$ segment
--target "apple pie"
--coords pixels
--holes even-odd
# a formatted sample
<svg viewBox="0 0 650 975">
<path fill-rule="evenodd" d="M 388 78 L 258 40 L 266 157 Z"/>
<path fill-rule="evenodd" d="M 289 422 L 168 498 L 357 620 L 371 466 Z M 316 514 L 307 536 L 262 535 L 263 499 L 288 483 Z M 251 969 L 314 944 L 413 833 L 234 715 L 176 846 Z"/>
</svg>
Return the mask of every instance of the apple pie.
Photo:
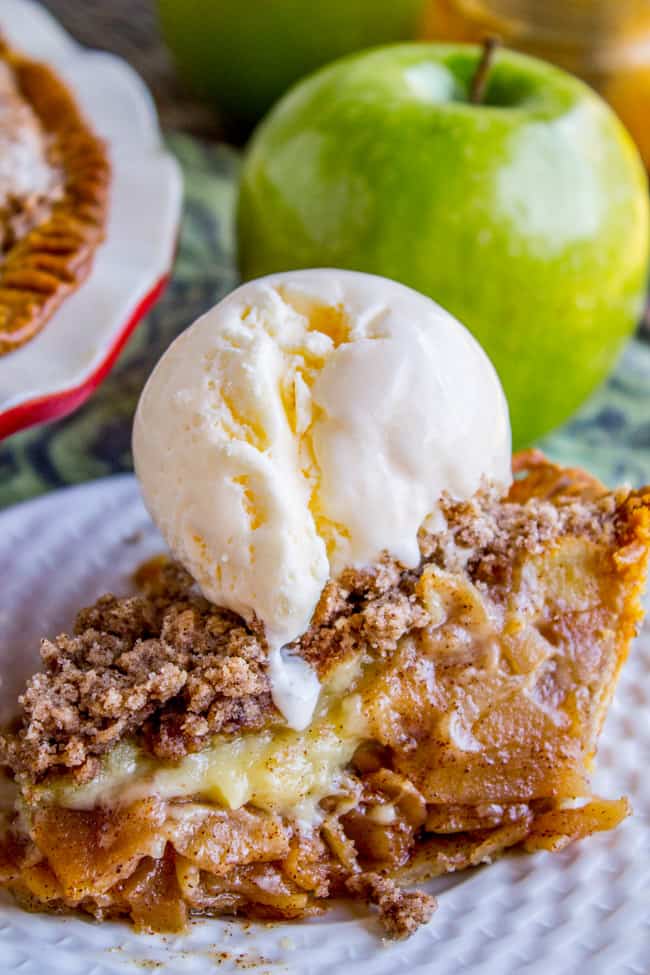
<svg viewBox="0 0 650 975">
<path fill-rule="evenodd" d="M 505 498 L 487 485 L 466 503 L 443 498 L 444 530 L 420 534 L 421 563 L 414 571 L 387 557 L 368 570 L 350 570 L 326 586 L 307 633 L 292 648 L 318 670 L 323 687 L 314 718 L 306 731 L 290 730 L 271 701 L 264 631 L 203 599 L 186 570 L 163 556 L 139 568 L 135 578 L 140 592 L 125 599 L 106 595 L 78 614 L 73 633 L 42 641 L 42 670 L 30 679 L 20 699 L 21 716 L 2 739 L 2 757 L 17 788 L 16 810 L 8 814 L 0 858 L 0 880 L 27 908 L 52 911 L 83 910 L 98 918 L 128 916 L 139 929 L 180 931 L 190 915 L 239 915 L 276 919 L 302 918 L 322 910 L 331 897 L 358 898 L 375 906 L 389 936 L 404 937 L 430 918 L 436 902 L 413 886 L 439 874 L 487 863 L 507 849 L 557 850 L 598 830 L 612 829 L 630 812 L 626 798 L 593 797 L 589 777 L 603 720 L 642 611 L 640 600 L 650 548 L 650 489 L 609 491 L 583 471 L 556 467 L 534 451 L 514 457 L 515 481 Z"/>
<path fill-rule="evenodd" d="M 110 167 L 104 143 L 95 135 L 81 113 L 70 91 L 51 68 L 15 52 L 0 36 L 0 355 L 8 353 L 33 338 L 64 299 L 83 282 L 91 267 L 95 251 L 104 236 L 107 214 Z"/>
</svg>

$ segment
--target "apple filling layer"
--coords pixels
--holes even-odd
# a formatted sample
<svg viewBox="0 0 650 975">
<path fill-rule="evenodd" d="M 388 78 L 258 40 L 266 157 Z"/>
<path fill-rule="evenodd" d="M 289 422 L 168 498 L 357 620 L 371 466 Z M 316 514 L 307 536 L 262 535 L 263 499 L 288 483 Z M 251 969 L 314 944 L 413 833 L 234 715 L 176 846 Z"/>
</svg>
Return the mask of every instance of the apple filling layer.
<svg viewBox="0 0 650 975">
<path fill-rule="evenodd" d="M 51 910 L 82 909 L 98 917 L 127 916 L 144 929 L 179 930 L 191 913 L 293 918 L 317 912 L 333 896 L 359 897 L 377 906 L 389 934 L 406 936 L 432 914 L 433 899 L 402 886 L 490 860 L 506 848 L 560 849 L 570 841 L 618 824 L 629 810 L 625 799 L 601 800 L 590 795 L 589 772 L 606 709 L 641 612 L 640 600 L 650 544 L 650 493 L 609 492 L 582 472 L 556 468 L 534 453 L 516 457 L 517 478 L 506 499 L 484 490 L 469 503 L 444 502 L 445 531 L 420 535 L 422 562 L 415 572 L 387 558 L 370 570 L 348 572 L 324 591 L 309 631 L 291 648 L 317 668 L 323 687 L 314 721 L 304 733 L 288 730 L 270 700 L 264 639 L 260 630 L 202 600 L 180 567 L 162 559 L 148 564 L 136 576 L 143 594 L 125 599 L 105 597 L 79 614 L 74 634 L 43 642 L 44 670 L 31 679 L 23 695 L 21 723 L 3 738 L 4 759 L 19 793 L 14 813 L 9 813 L 0 862 L 0 879 L 28 906 Z"/>
</svg>

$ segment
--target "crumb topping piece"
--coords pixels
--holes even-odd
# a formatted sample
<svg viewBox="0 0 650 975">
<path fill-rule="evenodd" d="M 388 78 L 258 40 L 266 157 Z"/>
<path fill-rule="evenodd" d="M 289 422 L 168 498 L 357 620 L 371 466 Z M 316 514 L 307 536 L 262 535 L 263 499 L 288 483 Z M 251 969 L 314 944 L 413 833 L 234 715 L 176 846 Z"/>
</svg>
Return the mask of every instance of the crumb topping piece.
<svg viewBox="0 0 650 975">
<path fill-rule="evenodd" d="M 407 891 L 402 889 L 391 879 L 378 873 L 371 872 L 354 875 L 346 881 L 346 887 L 351 895 L 362 898 L 379 909 L 380 921 L 388 937 L 399 940 L 409 937 L 422 925 L 430 920 L 437 906 L 435 898 L 422 891 Z"/>
</svg>

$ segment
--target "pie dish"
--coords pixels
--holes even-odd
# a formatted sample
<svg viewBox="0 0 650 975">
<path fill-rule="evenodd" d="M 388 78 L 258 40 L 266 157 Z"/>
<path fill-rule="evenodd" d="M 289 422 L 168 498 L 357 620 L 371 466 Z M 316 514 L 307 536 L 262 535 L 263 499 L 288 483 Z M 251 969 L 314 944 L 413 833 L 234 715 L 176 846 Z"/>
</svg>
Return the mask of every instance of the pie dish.
<svg viewBox="0 0 650 975">
<path fill-rule="evenodd" d="M 0 355 L 13 351 L 36 335 L 64 299 L 83 282 L 91 267 L 95 250 L 105 235 L 111 170 L 106 148 L 82 115 L 70 91 L 51 68 L 18 53 L 0 35 L 0 293 Z"/>
<path fill-rule="evenodd" d="M 90 128 L 104 144 L 111 164 L 110 200 L 103 242 L 96 249 L 90 270 L 82 284 L 67 294 L 46 326 L 22 346 L 0 357 L 0 439 L 28 426 L 65 415 L 80 406 L 107 375 L 130 334 L 161 293 L 169 277 L 176 249 L 182 201 L 181 170 L 174 156 L 164 147 L 152 98 L 138 75 L 124 61 L 105 52 L 88 51 L 75 42 L 58 24 L 43 5 L 29 0 L 4 0 L 0 7 L 0 32 L 12 49 L 27 58 L 46 65 L 69 90 Z M 146 179 L 133 176 L 146 173 Z"/>
<path fill-rule="evenodd" d="M 317 667 L 324 689 L 313 724 L 303 733 L 285 729 L 269 700 L 262 635 L 233 614 L 206 604 L 182 569 L 165 559 L 146 563 L 136 575 L 142 595 L 120 599 L 107 596 L 79 614 L 73 634 L 42 643 L 43 668 L 26 686 L 20 723 L 4 737 L 5 760 L 15 775 L 20 797 L 3 849 L 2 880 L 24 904 L 43 910 L 81 909 L 99 917 L 128 916 L 143 929 L 180 930 L 190 914 L 238 914 L 268 918 L 299 918 L 321 910 L 332 895 L 360 898 L 376 904 L 391 936 L 408 935 L 434 911 L 430 895 L 401 889 L 430 877 L 490 860 L 508 848 L 557 850 L 590 833 L 615 827 L 630 811 L 625 797 L 594 798 L 589 781 L 600 727 L 641 614 L 640 600 L 650 546 L 650 491 L 608 491 L 583 471 L 556 467 L 534 452 L 515 457 L 516 479 L 506 499 L 484 490 L 468 503 L 445 502 L 446 531 L 420 537 L 422 564 L 415 573 L 386 558 L 370 572 L 350 573 L 326 588 L 310 629 L 295 649 Z"/>
</svg>

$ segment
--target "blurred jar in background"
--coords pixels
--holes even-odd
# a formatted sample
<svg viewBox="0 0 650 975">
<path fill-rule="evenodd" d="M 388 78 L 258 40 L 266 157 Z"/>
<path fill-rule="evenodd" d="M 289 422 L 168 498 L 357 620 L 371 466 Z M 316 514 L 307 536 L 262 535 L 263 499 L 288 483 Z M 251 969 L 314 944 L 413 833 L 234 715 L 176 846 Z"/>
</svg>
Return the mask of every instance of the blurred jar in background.
<svg viewBox="0 0 650 975">
<path fill-rule="evenodd" d="M 429 0 L 424 19 L 424 35 L 427 39 L 480 41 L 489 33 L 498 34 L 508 46 L 553 62 L 588 81 L 611 103 L 636 140 L 646 164 L 650 169 L 650 0 Z"/>
</svg>

